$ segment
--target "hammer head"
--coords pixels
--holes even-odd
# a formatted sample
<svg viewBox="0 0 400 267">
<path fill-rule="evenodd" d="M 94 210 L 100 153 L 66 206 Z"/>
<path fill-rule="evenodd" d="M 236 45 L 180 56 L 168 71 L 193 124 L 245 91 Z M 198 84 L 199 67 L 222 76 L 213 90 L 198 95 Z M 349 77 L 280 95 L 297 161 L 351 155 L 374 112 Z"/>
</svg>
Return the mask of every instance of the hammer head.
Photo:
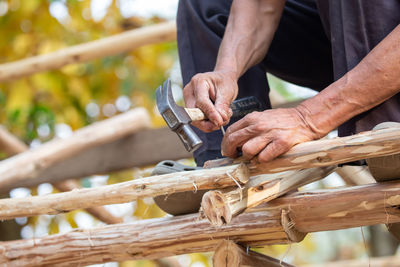
<svg viewBox="0 0 400 267">
<path fill-rule="evenodd" d="M 199 148 L 202 144 L 201 140 L 189 125 L 191 121 L 189 116 L 183 107 L 177 105 L 173 97 L 171 85 L 171 81 L 169 79 L 163 83 L 162 87 L 157 88 L 156 93 L 156 100 L 158 109 L 160 113 L 166 122 L 170 129 L 177 133 L 177 134 L 183 143 L 187 151 L 191 152 Z"/>
</svg>

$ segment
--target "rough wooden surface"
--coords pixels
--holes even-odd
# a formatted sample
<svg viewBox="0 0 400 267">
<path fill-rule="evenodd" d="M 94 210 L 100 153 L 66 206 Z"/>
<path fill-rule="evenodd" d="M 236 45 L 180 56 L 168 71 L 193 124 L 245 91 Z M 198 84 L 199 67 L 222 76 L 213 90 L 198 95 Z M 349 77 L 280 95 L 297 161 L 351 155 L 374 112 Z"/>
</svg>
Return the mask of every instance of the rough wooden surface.
<svg viewBox="0 0 400 267">
<path fill-rule="evenodd" d="M 12 188 L 20 186 L 33 186 L 45 182 L 52 183 L 69 179 L 88 176 L 96 174 L 103 174 L 134 167 L 140 167 L 155 164 L 165 159 L 176 160 L 186 158 L 190 158 L 191 154 L 187 152 L 176 134 L 172 132 L 169 128 L 162 128 L 158 129 L 144 129 L 113 141 L 111 141 L 90 147 L 72 156 L 67 156 L 62 160 L 42 168 L 25 180 L 15 180 L 10 178 L 8 187 Z M 0 187 L 0 192 L 6 192 L 6 189 Z"/>
<path fill-rule="evenodd" d="M 0 65 L 0 82 L 6 81 L 30 75 L 34 73 L 61 68 L 66 65 L 74 63 L 80 63 L 95 59 L 130 51 L 138 47 L 145 45 L 172 41 L 176 39 L 176 27 L 175 22 L 166 22 L 125 32 L 109 37 L 82 44 L 59 50 L 54 52 Z"/>
<path fill-rule="evenodd" d="M 217 247 L 214 253 L 213 258 L 213 267 L 260 267 L 264 266 L 273 267 L 293 267 L 293 266 L 277 259 L 249 250 L 236 244 L 230 240 L 223 240 Z"/>
<path fill-rule="evenodd" d="M 218 227 L 211 226 L 207 220 L 200 220 L 197 214 L 139 221 L 125 224 L 120 224 L 85 230 L 76 230 L 65 234 L 61 234 L 28 240 L 24 240 L 0 243 L 0 263 L 9 266 L 23 265 L 30 266 L 38 265 L 51 266 L 58 266 L 85 265 L 97 263 L 135 259 L 151 259 L 195 252 L 213 251 L 222 239 L 229 239 L 244 246 L 254 246 L 271 244 L 286 243 L 289 239 L 281 225 L 282 211 L 287 211 L 292 221 L 292 227 L 303 232 L 322 231 L 355 227 L 380 223 L 395 222 L 400 222 L 400 182 L 391 182 L 383 184 L 376 184 L 333 190 L 297 193 L 279 198 L 240 215 L 233 220 L 231 224 Z"/>
<path fill-rule="evenodd" d="M 92 124 L 75 132 L 71 137 L 64 139 L 54 140 L 44 144 L 38 148 L 27 151 L 7 159 L 0 162 L 0 187 L 3 191 L 11 189 L 16 186 L 27 185 L 33 185 L 38 183 L 38 180 L 30 183 L 28 179 L 35 179 L 40 171 L 49 167 L 58 162 L 62 162 L 65 158 L 69 158 L 91 147 L 113 141 L 138 131 L 138 130 L 149 127 L 150 123 L 150 119 L 147 111 L 143 108 L 137 108 L 130 111 L 106 120 Z"/>
<path fill-rule="evenodd" d="M 107 224 L 114 224 L 121 223 L 123 222 L 123 218 L 113 216 L 110 212 L 109 212 L 102 206 L 96 206 L 85 209 L 87 212 L 99 220 Z M 57 183 L 54 184 L 55 187 L 62 192 L 67 192 L 80 189 L 81 187 L 78 182 L 75 182 L 77 181 L 70 179 L 72 180 L 68 180 Z"/>
<path fill-rule="evenodd" d="M 330 166 L 331 167 L 314 168 L 297 171 L 289 171 L 276 174 L 269 174 L 256 176 L 250 178 L 248 183 L 241 188 L 236 187 L 219 190 L 214 190 L 206 192 L 203 196 L 201 205 L 203 214 L 209 219 L 211 224 L 218 226 L 230 223 L 233 218 L 245 210 L 256 206 L 263 202 L 267 202 L 291 191 L 295 190 L 304 185 L 322 179 L 334 171 L 336 167 Z"/>
<path fill-rule="evenodd" d="M 200 170 L 168 174 L 149 177 L 111 185 L 107 185 L 94 188 L 75 189 L 73 191 L 42 196 L 36 196 L 24 198 L 4 199 L 0 200 L 0 219 L 10 219 L 18 217 L 30 216 L 44 214 L 55 214 L 81 208 L 87 208 L 110 204 L 130 202 L 139 198 L 170 194 L 177 192 L 225 187 L 234 185 L 237 183 L 245 183 L 249 178 L 247 166 L 243 165 L 238 165 L 223 167 L 210 170 Z"/>
<path fill-rule="evenodd" d="M 331 139 L 325 139 L 301 143 L 295 146 L 288 152 L 267 163 L 255 163 L 250 165 L 251 175 L 280 172 L 284 171 L 327 166 L 339 164 L 369 158 L 400 153 L 400 128 L 389 128 L 385 129 L 365 132 L 346 137 L 339 137 Z M 206 165 L 212 166 L 221 165 L 220 160 L 206 162 Z M 233 161 L 233 163 L 246 162 L 241 157 Z"/>
<path fill-rule="evenodd" d="M 398 256 L 392 256 L 388 257 L 382 257 L 366 259 L 345 260 L 333 262 L 326 262 L 319 264 L 315 264 L 299 265 L 302 267 L 365 267 L 369 266 L 374 267 L 400 267 L 400 257 Z"/>
<path fill-rule="evenodd" d="M 26 144 L 10 133 L 4 128 L 0 126 L 0 149 L 6 152 L 10 156 L 18 154 L 26 151 L 30 148 Z M 122 218 L 115 217 L 104 208 L 104 207 L 101 206 L 97 207 L 92 207 L 87 209 L 86 211 L 96 218 L 100 220 L 105 223 L 110 224 L 121 223 L 123 222 Z M 76 181 L 72 180 L 67 180 L 53 184 L 58 190 L 62 192 L 69 191 L 80 188 L 80 185 Z"/>
</svg>

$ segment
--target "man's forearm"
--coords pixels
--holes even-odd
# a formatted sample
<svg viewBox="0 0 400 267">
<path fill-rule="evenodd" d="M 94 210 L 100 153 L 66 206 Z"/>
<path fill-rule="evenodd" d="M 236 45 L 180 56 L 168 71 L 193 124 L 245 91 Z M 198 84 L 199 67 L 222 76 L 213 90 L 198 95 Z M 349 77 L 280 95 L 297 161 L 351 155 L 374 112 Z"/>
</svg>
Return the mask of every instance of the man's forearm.
<svg viewBox="0 0 400 267">
<path fill-rule="evenodd" d="M 226 30 L 219 51 L 215 70 L 223 70 L 233 72 L 237 79 L 248 69 L 261 61 L 265 56 L 278 26 L 283 9 L 285 0 L 234 0 L 232 6 Z"/>
<path fill-rule="evenodd" d="M 317 134 L 321 137 L 325 135 L 330 131 L 351 118 L 383 102 L 400 91 L 400 24 L 364 58 L 359 64 L 340 79 L 329 86 L 316 96 L 303 102 L 298 109 L 306 121 Z"/>
</svg>

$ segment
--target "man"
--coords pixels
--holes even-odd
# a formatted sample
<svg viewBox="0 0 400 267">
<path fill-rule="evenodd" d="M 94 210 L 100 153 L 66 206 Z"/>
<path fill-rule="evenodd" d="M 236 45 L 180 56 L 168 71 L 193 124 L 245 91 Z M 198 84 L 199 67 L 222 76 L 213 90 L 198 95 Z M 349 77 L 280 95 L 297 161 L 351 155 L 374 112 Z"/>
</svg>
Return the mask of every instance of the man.
<svg viewBox="0 0 400 267">
<path fill-rule="evenodd" d="M 371 129 L 378 124 L 387 121 L 400 122 L 400 116 L 400 56 L 400 0 L 316 0 L 232 0 L 180 0 L 177 19 L 178 31 L 178 45 L 184 85 L 184 99 L 187 107 L 199 107 L 210 120 L 193 123 L 204 144 L 194 155 L 198 165 L 202 165 L 206 160 L 221 157 L 220 150 L 226 157 L 236 157 L 239 148 L 245 158 L 262 162 L 267 162 L 287 151 L 293 146 L 301 142 L 319 139 L 338 127 L 340 137 Z M 303 102 L 295 108 L 270 110 L 266 71 L 288 81 L 320 91 L 318 95 Z M 254 94 L 262 103 L 265 111 L 251 113 L 228 127 L 224 138 L 218 128 L 229 124 L 232 113 L 229 106 L 236 97 L 240 98 Z M 378 181 L 400 177 L 400 161 L 398 156 L 385 158 L 370 168 Z M 390 168 L 380 170 L 380 162 L 388 163 Z"/>
</svg>

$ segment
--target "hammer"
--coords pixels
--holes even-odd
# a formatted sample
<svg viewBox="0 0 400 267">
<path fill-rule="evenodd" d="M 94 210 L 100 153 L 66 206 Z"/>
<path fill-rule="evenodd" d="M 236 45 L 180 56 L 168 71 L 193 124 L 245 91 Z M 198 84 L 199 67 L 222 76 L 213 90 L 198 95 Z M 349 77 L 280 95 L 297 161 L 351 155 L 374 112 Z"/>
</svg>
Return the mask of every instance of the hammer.
<svg viewBox="0 0 400 267">
<path fill-rule="evenodd" d="M 177 133 L 177 134 L 183 143 L 187 151 L 191 152 L 196 150 L 202 145 L 202 141 L 192 129 L 189 124 L 193 121 L 205 120 L 206 118 L 204 113 L 199 108 L 184 108 L 176 104 L 172 94 L 171 82 L 168 78 L 156 91 L 156 99 L 158 110 L 171 130 Z M 233 112 L 232 118 L 242 117 L 250 112 L 261 110 L 261 103 L 253 96 L 233 101 L 231 108 Z"/>
</svg>

